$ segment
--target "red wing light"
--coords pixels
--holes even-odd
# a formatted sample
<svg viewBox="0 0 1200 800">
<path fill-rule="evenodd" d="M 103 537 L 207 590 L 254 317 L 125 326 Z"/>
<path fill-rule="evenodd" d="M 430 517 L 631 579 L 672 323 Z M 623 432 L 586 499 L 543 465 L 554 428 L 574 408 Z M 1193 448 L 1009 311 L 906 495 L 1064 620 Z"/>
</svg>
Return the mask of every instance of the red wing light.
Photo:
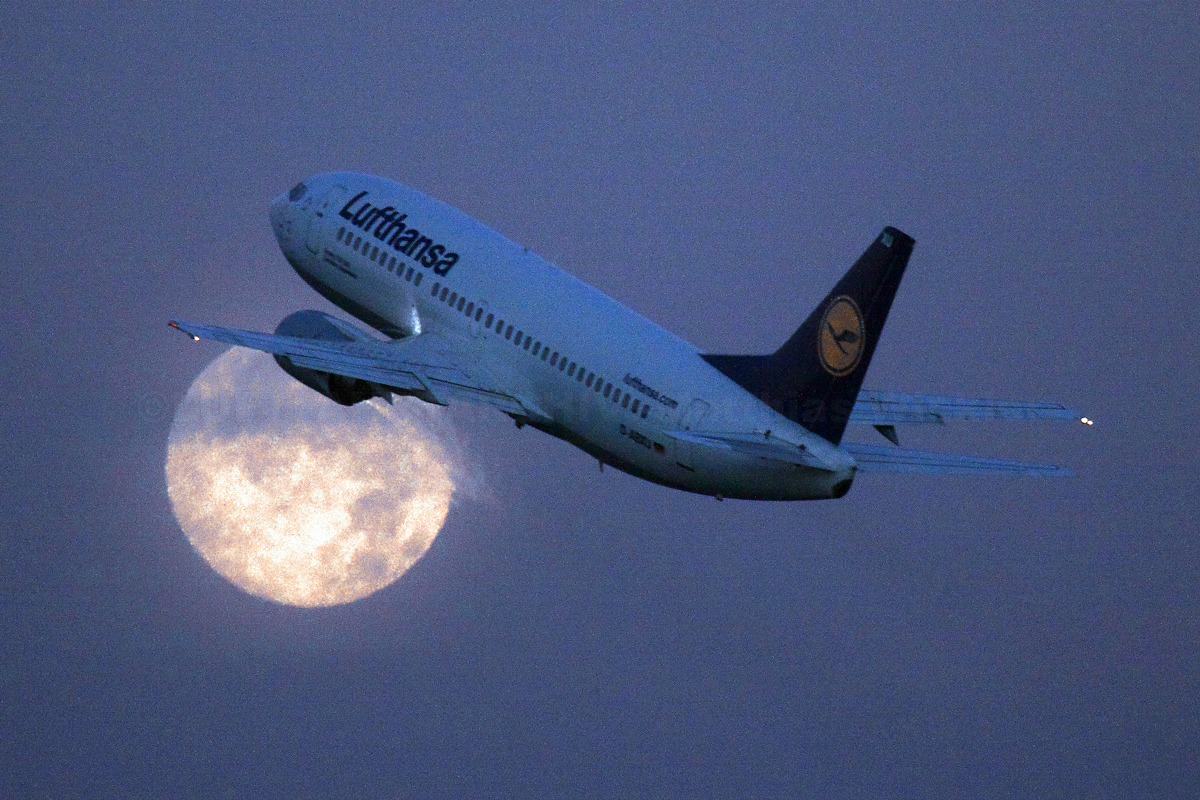
<svg viewBox="0 0 1200 800">
<path fill-rule="evenodd" d="M 181 328 L 177 322 L 172 320 L 168 322 L 169 326 L 181 331 L 188 335 L 192 340 L 197 342 L 200 341 L 200 337 L 192 333 Z"/>
</svg>

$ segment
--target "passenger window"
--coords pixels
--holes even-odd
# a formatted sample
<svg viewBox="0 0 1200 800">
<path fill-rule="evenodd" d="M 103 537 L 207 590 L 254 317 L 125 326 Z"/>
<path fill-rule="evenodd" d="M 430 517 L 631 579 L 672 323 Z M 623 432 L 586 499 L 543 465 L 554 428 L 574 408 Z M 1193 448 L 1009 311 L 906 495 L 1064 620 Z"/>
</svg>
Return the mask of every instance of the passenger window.
<svg viewBox="0 0 1200 800">
<path fill-rule="evenodd" d="M 444 302 L 446 299 L 449 293 L 448 287 L 442 287 L 439 297 L 440 300 Z"/>
<path fill-rule="evenodd" d="M 643 405 L 640 416 L 644 419 L 646 419 L 648 415 L 650 409 L 648 405 Z"/>
<path fill-rule="evenodd" d="M 486 320 L 485 327 L 490 329 L 494 320 L 494 313 L 488 313 Z"/>
<path fill-rule="evenodd" d="M 336 240 L 341 242 L 344 234 L 344 228 L 340 228 L 337 232 L 336 236 Z"/>
<path fill-rule="evenodd" d="M 395 271 L 398 263 L 396 258 L 392 255 L 389 259 L 389 271 Z"/>
<path fill-rule="evenodd" d="M 576 364 L 574 362 L 570 362 L 567 371 L 568 376 L 574 376 L 576 368 Z"/>
<path fill-rule="evenodd" d="M 523 334 L 521 330 L 517 330 L 514 339 L 516 345 L 521 346 L 523 338 Z"/>
<path fill-rule="evenodd" d="M 423 278 L 423 273 L 417 272 L 413 278 L 413 282 L 414 286 L 419 286 Z M 413 269 L 409 268 L 408 272 L 410 275 L 413 273 Z"/>
<path fill-rule="evenodd" d="M 465 304 L 465 298 L 460 297 L 456 306 L 459 311 L 463 311 Z"/>
<path fill-rule="evenodd" d="M 523 350 L 530 351 L 530 346 L 532 342 L 532 336 L 526 336 L 523 345 Z"/>
<path fill-rule="evenodd" d="M 457 292 L 450 292 L 448 303 L 452 306 L 454 305 L 457 298 Z"/>
<path fill-rule="evenodd" d="M 581 366 L 578 371 L 576 378 L 578 382 L 583 382 L 585 374 L 585 369 Z"/>
<path fill-rule="evenodd" d="M 548 345 L 542 349 L 541 353 L 541 357 L 543 361 L 547 361 L 550 354 L 550 349 Z"/>
<path fill-rule="evenodd" d="M 432 288 L 431 295 L 435 297 L 439 294 L 440 284 L 441 283 L 435 282 Z"/>
<path fill-rule="evenodd" d="M 541 344 L 539 340 L 537 343 L 536 341 L 533 348 L 533 352 L 536 357 L 540 352 Z"/>
<path fill-rule="evenodd" d="M 585 384 L 589 389 L 591 387 L 594 379 L 594 373 L 589 372 L 586 379 Z"/>
<path fill-rule="evenodd" d="M 568 362 L 567 358 L 565 356 L 561 356 L 559 363 L 559 367 L 560 371 L 564 371 L 566 369 Z"/>
<path fill-rule="evenodd" d="M 556 350 L 550 357 L 550 362 L 551 366 L 557 366 L 558 360 L 558 354 Z"/>
<path fill-rule="evenodd" d="M 409 267 L 405 272 L 405 280 L 411 280 L 413 273 L 413 268 Z"/>
<path fill-rule="evenodd" d="M 505 332 L 505 336 L 506 340 L 511 339 L 512 332 L 512 326 L 510 325 Z"/>
<path fill-rule="evenodd" d="M 361 237 L 355 237 L 354 246 L 353 244 L 354 249 L 358 250 L 359 249 L 362 242 Z"/>
<path fill-rule="evenodd" d="M 630 409 L 633 413 L 637 413 L 639 409 L 640 404 L 638 399 L 634 399 L 631 404 Z"/>
<path fill-rule="evenodd" d="M 621 404 L 623 408 L 628 408 L 630 400 L 630 396 L 627 392 L 623 396 L 622 402 Z"/>
<path fill-rule="evenodd" d="M 609 397 L 612 390 L 612 383 L 607 383 L 604 388 L 603 395 L 606 399 Z"/>
</svg>

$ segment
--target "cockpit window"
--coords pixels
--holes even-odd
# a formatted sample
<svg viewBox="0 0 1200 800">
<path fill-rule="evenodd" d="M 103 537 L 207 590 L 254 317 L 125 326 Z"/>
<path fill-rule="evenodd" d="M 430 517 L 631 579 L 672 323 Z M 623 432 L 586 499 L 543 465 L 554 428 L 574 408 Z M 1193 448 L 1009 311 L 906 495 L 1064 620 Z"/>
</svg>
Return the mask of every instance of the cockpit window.
<svg viewBox="0 0 1200 800">
<path fill-rule="evenodd" d="M 291 189 L 288 196 L 290 202 L 296 202 L 304 196 L 307 190 L 307 186 L 302 182 Z"/>
</svg>

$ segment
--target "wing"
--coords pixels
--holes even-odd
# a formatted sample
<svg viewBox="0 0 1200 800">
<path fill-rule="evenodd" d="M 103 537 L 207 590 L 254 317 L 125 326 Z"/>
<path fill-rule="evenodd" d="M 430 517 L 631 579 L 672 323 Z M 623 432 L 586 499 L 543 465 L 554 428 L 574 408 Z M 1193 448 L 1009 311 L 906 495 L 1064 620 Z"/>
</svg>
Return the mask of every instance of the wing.
<svg viewBox="0 0 1200 800">
<path fill-rule="evenodd" d="M 493 376 L 471 361 L 463 349 L 447 338 L 428 333 L 393 342 L 373 341 L 331 341 L 258 333 L 173 320 L 170 325 L 197 340 L 204 338 L 284 356 L 300 367 L 361 379 L 403 394 L 412 394 L 430 402 L 446 406 L 452 399 L 490 405 L 506 413 L 531 418 L 545 417 L 533 402 L 502 389 Z"/>
<path fill-rule="evenodd" d="M 1082 419 L 1078 413 L 1059 403 L 1006 401 L 911 394 L 863 390 L 858 395 L 849 422 L 858 424 L 887 425 L 922 423 L 942 423 L 948 419 Z"/>
<path fill-rule="evenodd" d="M 860 472 L 892 472 L 954 474 L 1005 474 L 1026 476 L 1057 477 L 1071 476 L 1071 472 L 1063 467 L 927 452 L 888 446 L 875 446 L 842 442 L 841 447 L 855 458 Z"/>
<path fill-rule="evenodd" d="M 950 474 L 1008 474 L 1013 475 L 1066 477 L 1073 473 L 1061 467 L 913 450 L 886 446 L 875 446 L 843 442 L 839 447 L 855 458 L 859 472 L 896 472 Z M 677 440 L 730 450 L 745 455 L 827 470 L 832 468 L 814 453 L 777 437 L 766 438 L 759 434 L 714 433 L 676 430 L 666 434 Z"/>
</svg>

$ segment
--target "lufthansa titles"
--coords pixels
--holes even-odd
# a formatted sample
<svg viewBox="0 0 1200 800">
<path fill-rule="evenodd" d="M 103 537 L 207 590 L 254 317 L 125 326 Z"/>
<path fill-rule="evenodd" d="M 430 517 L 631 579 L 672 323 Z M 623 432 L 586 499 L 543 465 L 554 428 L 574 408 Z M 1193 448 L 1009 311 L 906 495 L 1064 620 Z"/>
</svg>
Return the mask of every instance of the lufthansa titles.
<svg viewBox="0 0 1200 800">
<path fill-rule="evenodd" d="M 434 240 L 406 222 L 408 215 L 391 206 L 377 207 L 366 200 L 367 191 L 363 191 L 352 198 L 339 212 L 339 216 L 363 231 L 440 276 L 445 276 L 459 260 L 458 253 L 449 251 L 447 246 Z"/>
<path fill-rule="evenodd" d="M 657 390 L 648 386 L 641 381 L 641 379 L 628 373 L 626 373 L 623 379 L 624 383 L 646 396 L 671 409 L 678 407 L 678 401 L 673 398 L 662 394 Z"/>
</svg>

